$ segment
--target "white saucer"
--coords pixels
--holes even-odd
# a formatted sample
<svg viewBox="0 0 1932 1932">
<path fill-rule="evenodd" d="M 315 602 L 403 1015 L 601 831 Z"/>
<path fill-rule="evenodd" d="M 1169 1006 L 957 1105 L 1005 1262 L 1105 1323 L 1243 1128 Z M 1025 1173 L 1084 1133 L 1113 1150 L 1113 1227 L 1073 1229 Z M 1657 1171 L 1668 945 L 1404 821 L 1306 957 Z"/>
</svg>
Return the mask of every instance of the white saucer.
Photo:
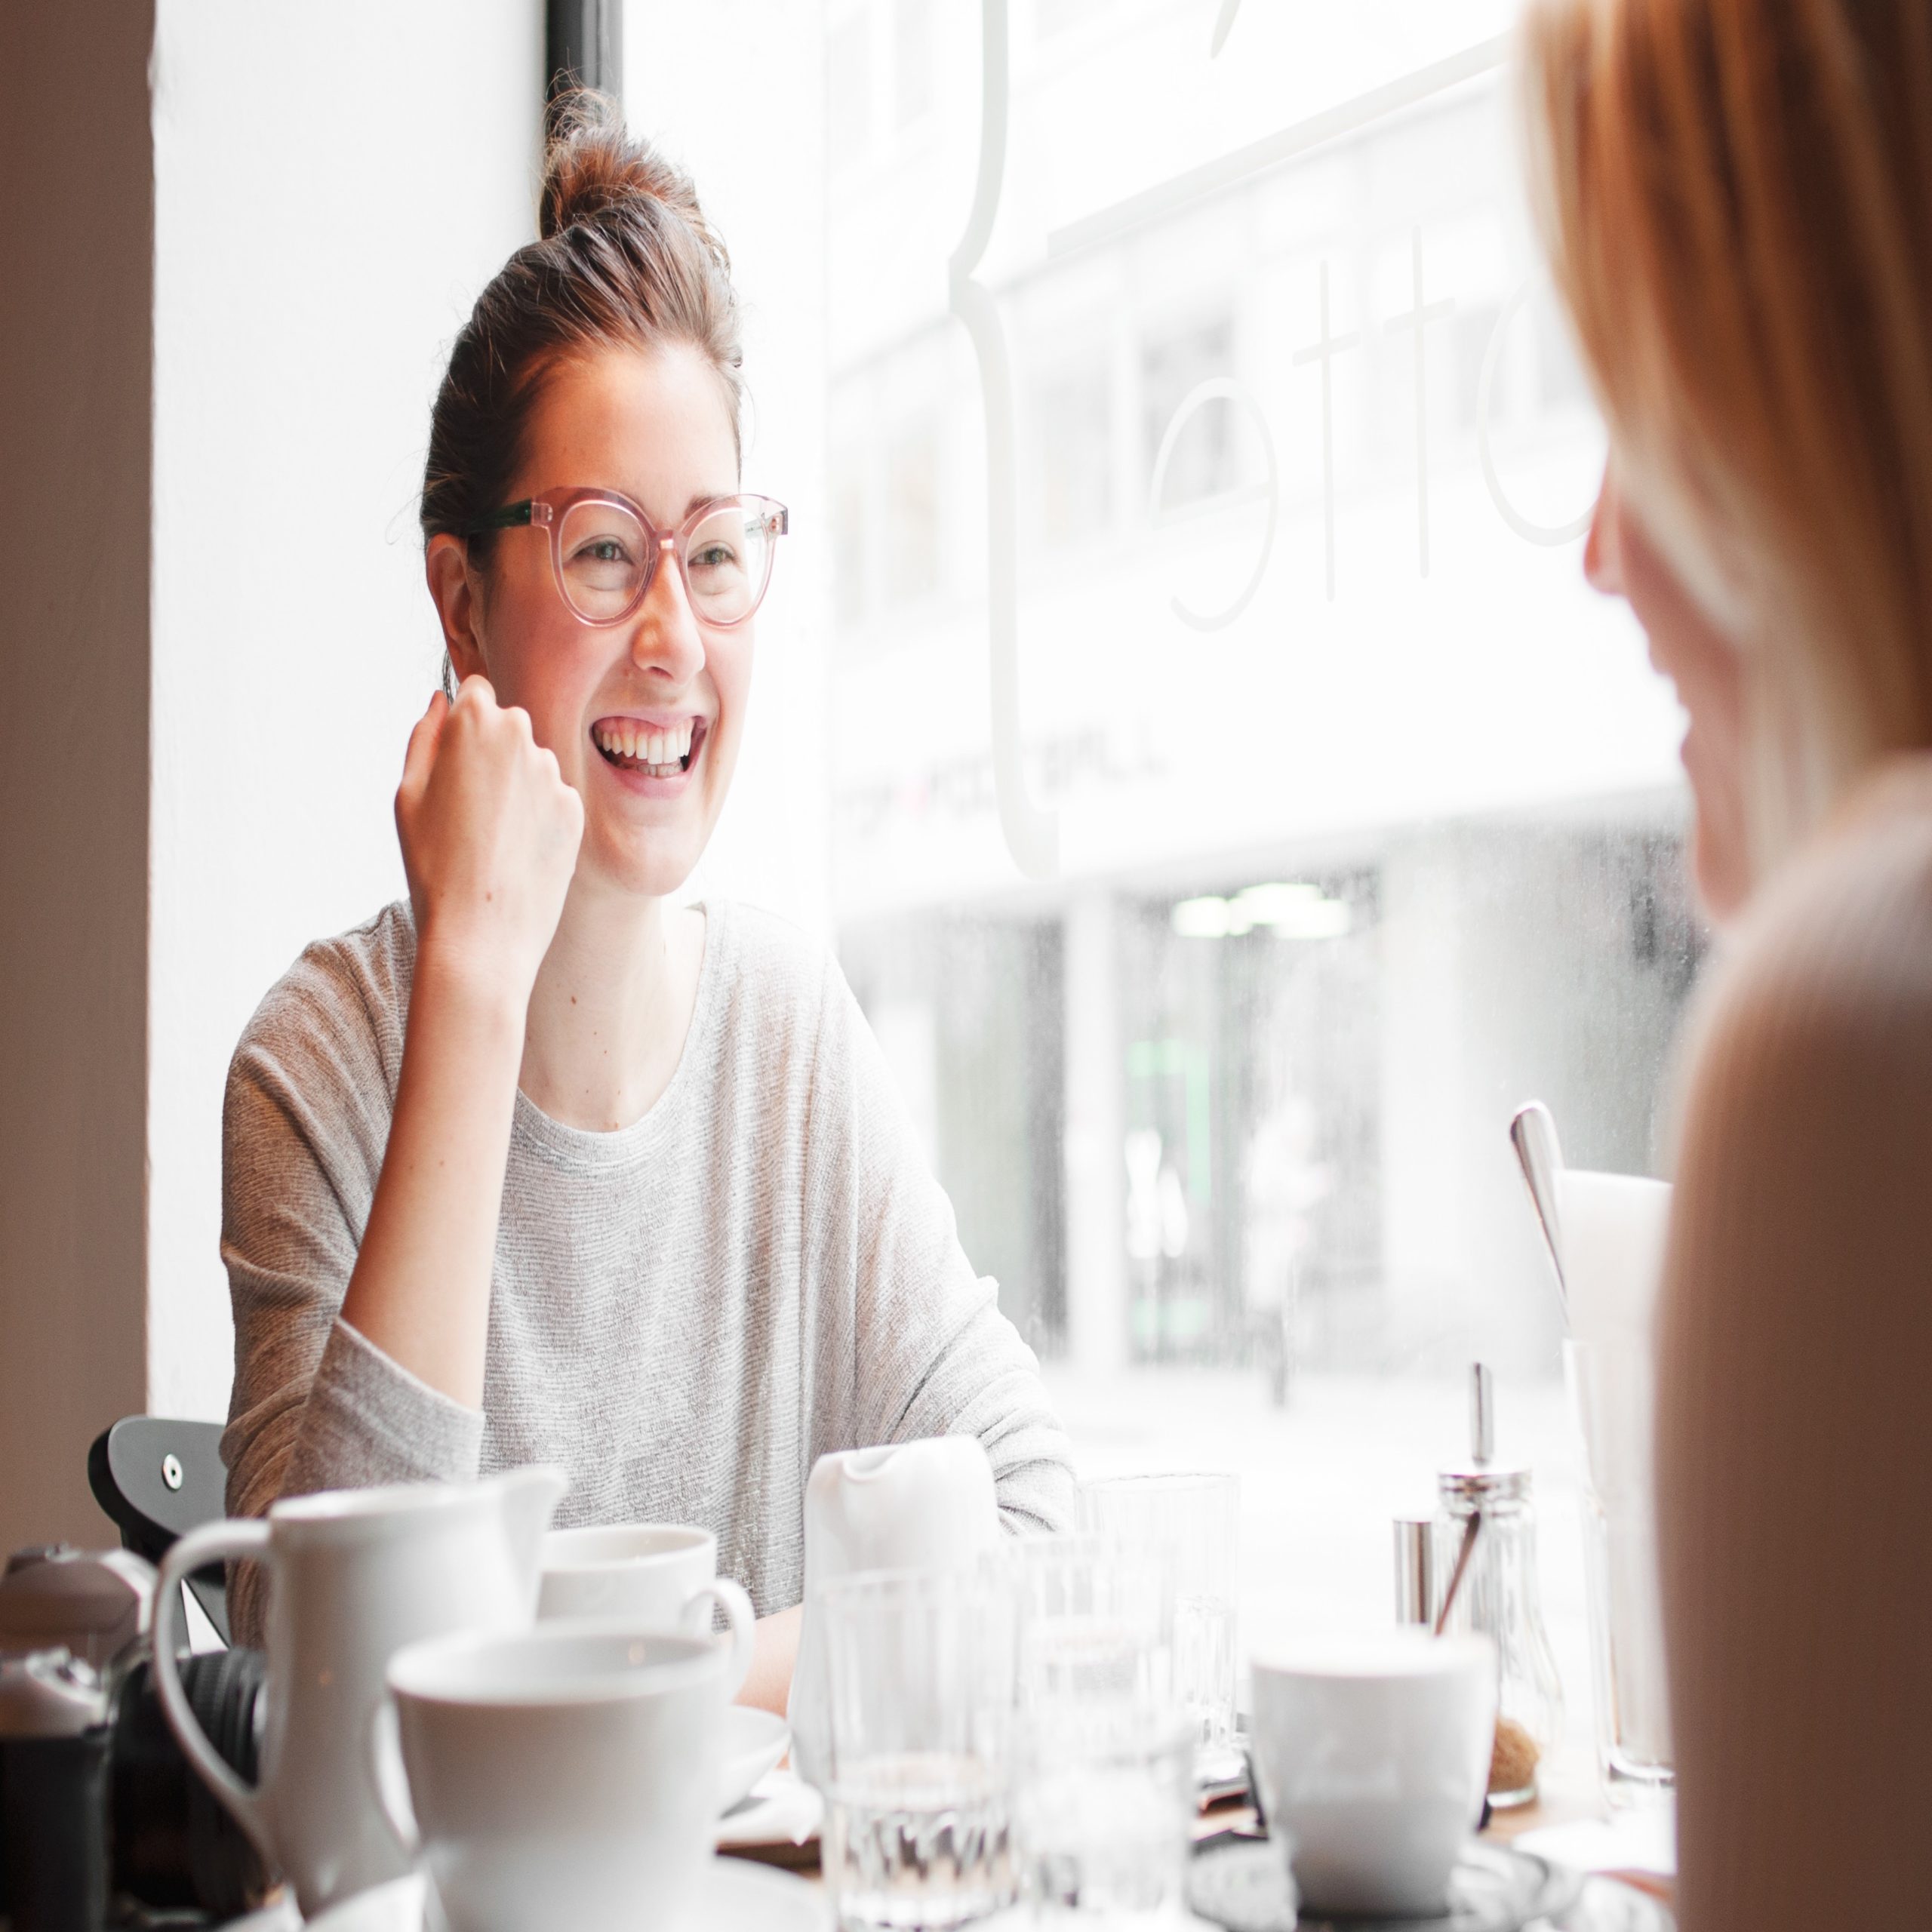
<svg viewBox="0 0 1932 1932">
<path fill-rule="evenodd" d="M 747 1797 L 758 1782 L 782 1760 L 790 1744 L 790 1733 L 785 1721 L 771 1712 L 735 1704 L 728 1707 L 724 1730 L 718 1810 L 722 1815 Z"/>
<path fill-rule="evenodd" d="M 1515 1932 L 1546 1921 L 1566 1924 L 1584 1887 L 1581 1874 L 1512 1847 L 1472 1842 L 1465 1847 L 1449 1880 L 1447 1909 L 1438 1915 L 1400 1918 L 1377 1914 L 1343 1918 L 1303 1908 L 1298 1916 L 1280 1847 L 1266 1840 L 1250 1839 L 1195 1856 L 1188 1873 L 1189 1903 L 1195 1914 L 1232 1932 Z"/>
<path fill-rule="evenodd" d="M 738 1859 L 718 1857 L 709 1865 L 685 1923 L 694 1932 L 829 1932 L 830 1915 L 823 1894 L 794 1874 Z M 309 1932 L 426 1932 L 426 1880 L 414 1875 L 358 1894 L 309 1922 Z"/>
<path fill-rule="evenodd" d="M 713 1861 L 691 1923 L 707 1932 L 829 1932 L 833 1921 L 824 1891 L 792 1872 L 743 1859 L 718 1857 Z"/>
</svg>

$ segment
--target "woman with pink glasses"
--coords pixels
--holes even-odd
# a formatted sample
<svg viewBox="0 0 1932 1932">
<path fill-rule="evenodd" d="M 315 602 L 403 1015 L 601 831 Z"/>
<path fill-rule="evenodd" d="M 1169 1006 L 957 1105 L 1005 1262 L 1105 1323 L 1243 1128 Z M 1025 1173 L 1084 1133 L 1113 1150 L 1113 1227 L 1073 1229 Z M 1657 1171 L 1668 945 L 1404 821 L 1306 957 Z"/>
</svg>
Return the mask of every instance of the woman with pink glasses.
<svg viewBox="0 0 1932 1932">
<path fill-rule="evenodd" d="M 548 155 L 537 242 L 519 250 L 476 302 L 435 401 L 422 506 L 428 576 L 453 673 L 411 734 L 395 809 L 410 894 L 351 933 L 313 945 L 261 1004 L 234 1057 L 226 1106 L 223 1244 L 236 1319 L 236 1374 L 224 1450 L 232 1510 L 257 1513 L 287 1493 L 554 1461 L 571 1473 L 561 1521 L 694 1521 L 717 1532 L 721 1570 L 743 1583 L 764 1620 L 747 1697 L 782 1703 L 795 1638 L 804 1481 L 823 1451 L 946 1432 L 972 1433 L 987 1447 L 1010 1527 L 1060 1527 L 1072 1500 L 1067 1451 L 1029 1351 L 961 1252 L 949 1203 L 916 1153 L 881 1057 L 835 963 L 779 920 L 731 904 L 671 905 L 705 848 L 731 784 L 749 697 L 754 620 L 787 515 L 740 482 L 738 315 L 726 257 L 685 177 L 623 133 L 608 103 L 580 97 Z M 245 1579 L 237 1613 L 245 1632 L 260 1614 Z"/>
</svg>

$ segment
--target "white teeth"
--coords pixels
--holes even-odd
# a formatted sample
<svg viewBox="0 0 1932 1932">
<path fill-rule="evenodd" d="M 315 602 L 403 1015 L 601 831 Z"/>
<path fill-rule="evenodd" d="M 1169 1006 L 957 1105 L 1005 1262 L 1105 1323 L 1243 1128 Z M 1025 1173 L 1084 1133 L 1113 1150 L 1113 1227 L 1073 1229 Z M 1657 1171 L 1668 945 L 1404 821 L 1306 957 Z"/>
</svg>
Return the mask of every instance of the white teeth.
<svg viewBox="0 0 1932 1932">
<path fill-rule="evenodd" d="M 635 721 L 624 720 L 597 728 L 594 734 L 599 747 L 614 755 L 634 759 L 645 765 L 659 768 L 678 766 L 689 756 L 694 736 L 694 721 L 686 718 L 665 731 L 640 729 Z"/>
</svg>

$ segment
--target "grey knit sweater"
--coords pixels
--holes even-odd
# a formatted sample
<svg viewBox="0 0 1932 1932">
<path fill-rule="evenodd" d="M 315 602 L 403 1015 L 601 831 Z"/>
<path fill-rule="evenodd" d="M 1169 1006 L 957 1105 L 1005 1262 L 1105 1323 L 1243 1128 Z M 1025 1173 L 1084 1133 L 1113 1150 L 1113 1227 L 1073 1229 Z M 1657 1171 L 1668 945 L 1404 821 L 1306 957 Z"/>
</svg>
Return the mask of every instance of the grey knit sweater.
<svg viewBox="0 0 1932 1932">
<path fill-rule="evenodd" d="M 415 948 L 409 907 L 398 903 L 348 934 L 312 945 L 257 1011 L 233 1057 L 225 1103 L 223 1251 L 231 1284 L 237 1352 L 229 1423 L 222 1442 L 231 1513 L 259 1514 L 281 1495 L 397 1480 L 464 1478 L 541 1460 L 570 1472 L 559 1523 L 681 1521 L 715 1531 L 721 1571 L 742 1582 L 761 1614 L 799 1600 L 804 1485 L 824 1452 L 954 1432 L 977 1435 L 991 1457 L 1003 1515 L 1014 1529 L 1063 1527 L 1072 1514 L 1068 1444 L 1044 1395 L 1035 1360 L 961 1253 L 949 1204 L 918 1155 L 882 1057 L 834 961 L 781 920 L 735 904 L 712 903 L 691 1030 L 671 1084 L 642 1119 L 615 1133 L 565 1128 L 518 1094 L 497 1237 L 481 1412 L 432 1391 L 337 1318 L 383 1158 L 400 1068 Z M 260 1629 L 254 1579 L 239 1577 L 235 1616 L 242 1633 Z"/>
</svg>

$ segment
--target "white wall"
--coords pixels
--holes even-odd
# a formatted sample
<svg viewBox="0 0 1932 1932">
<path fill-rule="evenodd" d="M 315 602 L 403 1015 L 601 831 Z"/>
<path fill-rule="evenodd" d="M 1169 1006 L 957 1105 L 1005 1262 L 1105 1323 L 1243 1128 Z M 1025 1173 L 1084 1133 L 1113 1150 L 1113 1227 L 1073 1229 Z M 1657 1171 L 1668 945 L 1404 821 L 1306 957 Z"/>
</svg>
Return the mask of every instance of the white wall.
<svg viewBox="0 0 1932 1932">
<path fill-rule="evenodd" d="M 390 808 L 407 731 L 433 688 L 440 657 L 414 518 L 431 400 L 451 340 L 485 280 L 534 229 L 543 11 L 534 0 L 355 0 L 263 7 L 251 0 L 160 0 L 154 65 L 155 285 L 148 1402 L 155 1411 L 223 1416 L 232 1367 L 227 1290 L 219 1257 L 220 1105 L 229 1055 L 254 1005 L 308 940 L 359 921 L 404 889 Z"/>
<path fill-rule="evenodd" d="M 254 1005 L 308 940 L 359 921 L 404 889 L 390 811 L 406 734 L 435 682 L 441 649 L 422 580 L 416 510 L 430 403 L 451 339 L 485 281 L 534 229 L 544 11 L 534 0 L 337 0 L 328 7 L 258 6 L 242 0 L 160 0 L 154 106 L 156 279 L 149 1404 L 158 1411 L 223 1415 L 232 1367 L 227 1292 L 219 1256 L 220 1104 L 228 1057 Z M 692 890 L 733 893 L 825 930 L 828 791 L 824 733 L 823 200 L 817 8 L 720 0 L 694 11 L 634 3 L 627 30 L 630 118 L 692 168 L 708 211 L 727 238 L 748 307 L 747 373 L 754 398 L 745 481 L 788 503 L 794 516 L 761 626 L 755 696 L 734 795 Z"/>
</svg>

